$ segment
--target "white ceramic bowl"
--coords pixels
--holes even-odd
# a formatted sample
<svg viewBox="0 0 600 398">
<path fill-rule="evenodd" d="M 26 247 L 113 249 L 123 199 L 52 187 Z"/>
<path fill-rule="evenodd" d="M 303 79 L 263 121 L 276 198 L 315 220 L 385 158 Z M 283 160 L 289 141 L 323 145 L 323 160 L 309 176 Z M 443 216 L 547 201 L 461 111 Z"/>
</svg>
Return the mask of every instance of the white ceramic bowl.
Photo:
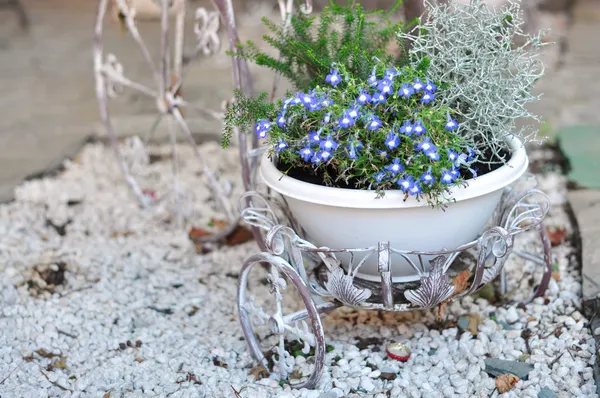
<svg viewBox="0 0 600 398">
<path fill-rule="evenodd" d="M 509 162 L 498 169 L 477 178 L 468 180 L 466 187 L 455 187 L 450 191 L 456 202 L 450 203 L 445 210 L 430 208 L 424 200 L 418 201 L 412 197 L 404 201 L 404 193 L 400 191 L 386 191 L 385 197 L 377 199 L 374 191 L 334 188 L 304 182 L 285 175 L 265 156 L 261 162 L 260 173 L 265 183 L 271 188 L 285 197 L 293 214 L 308 234 L 307 238 L 315 245 L 333 248 L 365 248 L 377 245 L 379 241 L 389 241 L 392 248 L 402 250 L 431 251 L 456 248 L 475 239 L 493 214 L 504 188 L 519 179 L 528 168 L 528 158 L 521 142 L 516 138 L 510 138 L 509 143 L 513 153 Z M 398 256 L 392 256 L 392 274 L 394 282 L 405 282 L 419 279 L 418 275 L 409 264 Z M 369 258 L 361 268 L 358 277 L 375 281 L 380 281 L 377 264 L 377 255 Z M 342 255 L 338 256 L 343 265 L 350 259 Z"/>
</svg>

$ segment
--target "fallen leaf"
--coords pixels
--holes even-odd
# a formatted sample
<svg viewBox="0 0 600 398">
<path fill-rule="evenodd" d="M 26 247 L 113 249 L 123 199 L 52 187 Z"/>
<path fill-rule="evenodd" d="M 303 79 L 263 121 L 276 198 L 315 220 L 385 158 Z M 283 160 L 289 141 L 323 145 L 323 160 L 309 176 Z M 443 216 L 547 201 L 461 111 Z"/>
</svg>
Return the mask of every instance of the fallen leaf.
<svg viewBox="0 0 600 398">
<path fill-rule="evenodd" d="M 61 356 L 52 364 L 53 368 L 58 369 L 66 369 L 67 367 L 67 357 L 63 356 Z"/>
<path fill-rule="evenodd" d="M 496 377 L 495 381 L 496 387 L 501 394 L 506 392 L 510 390 L 517 384 L 520 379 L 511 373 L 502 375 Z"/>
<path fill-rule="evenodd" d="M 212 235 L 212 233 L 201 228 L 192 227 L 188 233 L 188 237 L 193 241 L 199 238 L 200 238 Z"/>
<path fill-rule="evenodd" d="M 247 228 L 240 225 L 238 225 L 231 234 L 227 236 L 226 241 L 227 245 L 232 246 L 238 245 L 249 241 L 253 239 L 253 235 L 251 231 Z"/>
<path fill-rule="evenodd" d="M 299 369 L 294 369 L 289 375 L 289 379 L 298 380 L 302 379 L 303 375 L 302 371 Z"/>
<path fill-rule="evenodd" d="M 546 230 L 548 234 L 551 245 L 554 246 L 560 245 L 563 242 L 565 234 L 565 229 L 561 227 L 555 227 L 553 228 L 547 227 Z"/>
<path fill-rule="evenodd" d="M 34 352 L 41 356 L 48 359 L 61 356 L 59 355 L 61 354 L 54 354 L 46 350 L 42 348 L 37 350 Z"/>
<path fill-rule="evenodd" d="M 453 292 L 452 296 L 454 296 L 463 292 L 467 289 L 468 285 L 468 281 L 472 274 L 470 270 L 464 270 L 460 273 L 453 279 L 452 284 L 455 288 Z"/>
<path fill-rule="evenodd" d="M 144 359 L 140 358 L 135 358 L 135 361 L 139 363 L 145 362 L 144 361 Z"/>
<path fill-rule="evenodd" d="M 559 271 L 553 271 L 552 274 L 553 279 L 556 281 L 560 281 L 560 275 Z"/>
<path fill-rule="evenodd" d="M 103 398 L 109 398 L 111 397 L 111 393 L 110 391 L 106 393 L 103 395 Z"/>
<path fill-rule="evenodd" d="M 256 381 L 260 380 L 269 376 L 269 374 L 267 370 L 264 366 L 260 365 L 259 365 L 249 370 L 249 375 L 251 375 L 255 377 L 255 381 Z"/>
<path fill-rule="evenodd" d="M 532 316 L 531 316 L 527 318 L 527 322 L 529 322 L 536 321 L 537 319 L 536 317 Z"/>
<path fill-rule="evenodd" d="M 458 327 L 464 331 L 469 330 L 473 336 L 477 336 L 478 332 L 478 326 L 482 323 L 481 318 L 479 314 L 467 314 L 460 317 L 458 321 Z"/>
<path fill-rule="evenodd" d="M 213 218 L 211 220 L 211 225 L 217 228 L 218 231 L 222 231 L 223 230 L 229 225 L 227 221 L 226 221 Z"/>
<path fill-rule="evenodd" d="M 221 367 L 227 369 L 228 369 L 228 367 L 227 363 L 226 363 L 219 358 L 218 357 L 214 357 L 213 360 L 213 365 L 216 366 Z"/>
<path fill-rule="evenodd" d="M 26 362 L 32 362 L 34 358 L 33 358 L 32 354 L 31 356 L 27 356 L 23 357 L 23 360 Z"/>
</svg>

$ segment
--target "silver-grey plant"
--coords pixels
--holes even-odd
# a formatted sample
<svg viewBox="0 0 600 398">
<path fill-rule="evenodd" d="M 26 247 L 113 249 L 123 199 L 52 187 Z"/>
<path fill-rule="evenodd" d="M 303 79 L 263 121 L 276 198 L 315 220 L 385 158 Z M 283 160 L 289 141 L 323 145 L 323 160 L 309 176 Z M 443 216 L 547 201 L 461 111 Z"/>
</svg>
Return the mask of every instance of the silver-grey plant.
<svg viewBox="0 0 600 398">
<path fill-rule="evenodd" d="M 457 133 L 465 138 L 483 162 L 494 162 L 490 155 L 498 161 L 506 161 L 507 136 L 512 135 L 519 137 L 523 142 L 536 141 L 537 130 L 531 122 L 540 120 L 526 108 L 527 104 L 537 101 L 539 97 L 530 93 L 535 82 L 544 74 L 543 64 L 539 58 L 544 32 L 526 36 L 522 30 L 523 21 L 519 3 L 512 2 L 498 10 L 491 9 L 479 0 L 472 0 L 469 4 L 452 3 L 452 5 L 426 3 L 427 15 L 420 23 L 421 33 L 416 39 L 405 33 L 399 33 L 405 40 L 410 40 L 412 45 L 409 51 L 410 60 L 417 63 L 429 60 L 428 74 L 431 80 L 447 84 L 447 88 L 440 90 L 438 98 L 455 110 L 461 124 Z M 516 125 L 519 119 L 527 121 L 522 124 Z M 483 153 L 487 153 L 486 159 L 481 158 Z"/>
</svg>

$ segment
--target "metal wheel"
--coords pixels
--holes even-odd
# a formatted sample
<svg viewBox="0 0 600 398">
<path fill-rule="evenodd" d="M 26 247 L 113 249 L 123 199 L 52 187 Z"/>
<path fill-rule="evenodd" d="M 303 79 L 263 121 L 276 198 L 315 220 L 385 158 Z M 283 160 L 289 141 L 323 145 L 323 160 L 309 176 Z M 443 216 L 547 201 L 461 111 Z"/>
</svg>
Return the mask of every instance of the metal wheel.
<svg viewBox="0 0 600 398">
<path fill-rule="evenodd" d="M 323 370 L 326 350 L 323 329 L 319 312 L 325 312 L 338 306 L 330 303 L 316 305 L 305 282 L 291 265 L 279 257 L 266 253 L 260 253 L 249 258 L 245 263 L 240 274 L 238 289 L 238 308 L 241 325 L 252 356 L 260 364 L 269 372 L 278 372 L 282 380 L 286 380 L 295 388 L 315 388 Z M 267 263 L 271 266 L 265 279 L 249 277 L 251 269 L 264 270 L 261 265 L 254 267 L 258 263 Z M 261 298 L 252 296 L 252 291 L 257 289 L 269 289 L 269 295 Z M 302 356 L 307 360 L 298 360 Z"/>
</svg>

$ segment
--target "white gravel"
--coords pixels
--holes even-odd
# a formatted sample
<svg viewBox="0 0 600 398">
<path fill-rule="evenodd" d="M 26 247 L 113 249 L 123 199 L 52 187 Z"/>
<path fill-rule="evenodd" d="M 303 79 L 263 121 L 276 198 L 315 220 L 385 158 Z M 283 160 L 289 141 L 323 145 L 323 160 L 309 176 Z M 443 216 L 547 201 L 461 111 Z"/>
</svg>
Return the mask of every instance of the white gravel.
<svg viewBox="0 0 600 398">
<path fill-rule="evenodd" d="M 482 321 L 475 338 L 468 331 L 460 335 L 456 327 L 438 330 L 434 311 L 400 314 L 341 309 L 324 317 L 326 336 L 335 349 L 327 354 L 328 364 L 318 391 L 282 389 L 276 377 L 255 381 L 249 372 L 253 365 L 236 318 L 236 275 L 244 258 L 258 249 L 254 242 L 197 255 L 185 232 L 191 225 L 203 227 L 218 213 L 198 174 L 199 166 L 187 148 L 182 148 L 180 186 L 186 227 L 177 228 L 168 196 L 149 211 L 140 209 L 120 177 L 111 153 L 100 144 L 89 144 L 75 161 L 65 162 L 66 170 L 56 177 L 26 182 L 17 189 L 15 201 L 0 207 L 0 397 L 76 396 L 81 397 L 143 397 L 233 397 L 235 389 L 243 397 L 437 397 L 496 396 L 494 380 L 483 371 L 485 357 L 515 360 L 521 358 L 535 366 L 527 381 L 522 380 L 504 397 L 534 397 L 545 386 L 561 397 L 596 397 L 593 376 L 594 340 L 580 311 L 581 292 L 580 273 L 566 243 L 553 249 L 561 280 L 551 280 L 546 302 L 541 298 L 521 309 L 515 305 L 530 294 L 529 277 L 535 266 L 513 257 L 507 264 L 510 303 L 498 307 L 481 298 L 467 297 L 448 306 L 445 319 L 452 321 L 465 314 L 480 314 Z M 554 172 L 539 176 L 540 187 L 550 194 L 553 206 L 547 224 L 571 228 L 562 206 L 565 201 L 565 178 Z M 201 147 L 210 164 L 220 164 L 219 174 L 230 181 L 233 198 L 241 193 L 235 150 L 223 152 L 215 143 Z M 153 189 L 160 198 L 171 186 L 171 166 L 166 160 L 137 168 L 144 188 Z M 382 345 L 360 350 L 355 345 L 356 337 L 381 337 L 383 342 L 400 341 L 412 348 L 412 358 L 406 364 L 387 359 Z M 39 275 L 60 262 L 66 266 L 66 282 L 52 293 L 44 291 Z M 517 241 L 516 247 L 535 250 L 535 235 L 526 235 Z M 530 357 L 521 334 L 525 327 L 532 331 Z M 62 237 L 46 220 L 57 226 L 71 220 Z M 395 380 L 382 380 L 381 373 L 398 372 Z M 507 322 L 513 330 L 505 330 L 496 322 Z M 157 148 L 153 151 L 168 153 L 168 148 Z M 299 356 L 298 366 L 308 361 Z"/>
</svg>

